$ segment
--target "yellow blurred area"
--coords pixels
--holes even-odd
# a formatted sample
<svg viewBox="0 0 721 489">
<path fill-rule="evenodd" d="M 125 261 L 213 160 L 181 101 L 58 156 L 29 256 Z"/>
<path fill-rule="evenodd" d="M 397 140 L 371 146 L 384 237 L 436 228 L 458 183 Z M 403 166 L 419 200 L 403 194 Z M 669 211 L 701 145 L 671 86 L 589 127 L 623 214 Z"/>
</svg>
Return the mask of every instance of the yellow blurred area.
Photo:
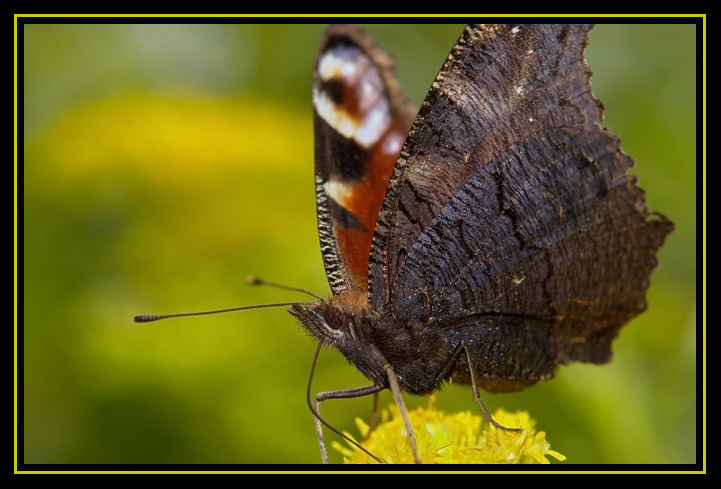
<svg viewBox="0 0 721 489">
<path fill-rule="evenodd" d="M 117 199 L 116 193 L 125 192 L 122 181 L 126 180 L 152 193 L 152 202 L 165 210 L 147 214 L 117 240 L 118 260 L 155 260 L 155 265 L 178 266 L 192 256 L 210 252 L 221 253 L 217 258 L 238 253 L 239 242 L 259 236 L 293 233 L 302 228 L 312 232 L 312 220 L 291 219 L 281 227 L 268 216 L 291 215 L 301 200 L 310 211 L 312 204 L 312 131 L 311 118 L 288 107 L 253 96 L 223 97 L 195 94 L 170 95 L 145 93 L 119 96 L 74 108 L 61 116 L 39 143 L 46 158 L 42 163 L 45 174 L 39 182 L 48 197 L 55 193 L 70 206 L 75 199 L 82 212 L 93 212 L 79 195 L 67 200 L 71 188 L 86 194 L 99 194 L 101 201 Z M 305 184 L 290 186 L 302 178 Z"/>
<path fill-rule="evenodd" d="M 150 186 L 158 188 L 199 183 L 197 179 L 212 178 L 213 173 L 227 169 L 272 167 L 276 171 L 292 167 L 297 168 L 299 159 L 310 162 L 312 146 L 312 130 L 309 117 L 279 105 L 251 97 L 218 98 L 197 94 L 185 94 L 179 97 L 151 94 L 135 94 L 116 97 L 73 109 L 65 114 L 49 131 L 45 140 L 46 149 L 55 161 L 57 184 L 67 185 L 84 175 L 116 165 L 133 172 L 141 172 Z M 198 164 L 208 167 L 208 171 L 198 171 Z"/>
</svg>

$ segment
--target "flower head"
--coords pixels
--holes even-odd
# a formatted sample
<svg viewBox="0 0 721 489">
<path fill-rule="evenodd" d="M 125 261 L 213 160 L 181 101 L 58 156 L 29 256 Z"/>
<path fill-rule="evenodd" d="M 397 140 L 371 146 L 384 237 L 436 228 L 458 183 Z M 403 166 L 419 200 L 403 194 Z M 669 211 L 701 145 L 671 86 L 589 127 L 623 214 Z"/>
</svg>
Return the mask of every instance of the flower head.
<svg viewBox="0 0 721 489">
<path fill-rule="evenodd" d="M 549 464 L 548 455 L 562 462 L 566 457 L 551 449 L 544 432 L 534 430 L 535 421 L 524 410 L 512 414 L 498 408 L 492 417 L 503 426 L 524 428 L 522 432 L 503 431 L 487 423 L 482 416 L 473 414 L 469 411 L 457 413 L 447 413 L 436 409 L 435 398 L 431 397 L 428 408 L 420 408 L 407 412 L 415 433 L 419 454 L 423 463 L 449 464 Z M 396 464 L 415 463 L 403 421 L 396 406 L 392 404 L 387 410 L 383 410 L 379 426 L 371 432 L 369 426 L 357 417 L 356 424 L 363 440 L 358 443 L 385 462 Z M 344 455 L 344 463 L 353 464 L 378 463 L 349 442 L 349 448 L 335 441 L 332 446 Z M 389 410 L 392 416 L 389 420 Z"/>
</svg>

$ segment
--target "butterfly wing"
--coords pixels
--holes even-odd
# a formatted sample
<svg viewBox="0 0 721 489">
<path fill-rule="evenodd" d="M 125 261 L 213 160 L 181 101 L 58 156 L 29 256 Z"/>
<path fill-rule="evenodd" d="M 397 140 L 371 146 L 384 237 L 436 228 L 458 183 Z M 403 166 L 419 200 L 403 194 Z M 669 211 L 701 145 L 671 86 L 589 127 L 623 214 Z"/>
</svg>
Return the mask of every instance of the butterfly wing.
<svg viewBox="0 0 721 489">
<path fill-rule="evenodd" d="M 320 44 L 313 83 L 315 150 L 315 173 L 319 235 L 324 264 L 332 292 L 336 296 L 347 290 L 366 291 L 368 282 L 368 260 L 374 228 L 390 176 L 416 112 L 402 92 L 393 73 L 394 62 L 360 27 L 351 25 L 333 25 L 328 28 Z"/>
<path fill-rule="evenodd" d="M 610 342 L 622 325 L 645 308 L 645 291 L 656 263 L 655 253 L 674 225 L 664 217 L 649 212 L 634 177 L 625 173 L 635 162 L 620 150 L 619 138 L 601 127 L 602 104 L 591 95 L 590 73 L 583 56 L 590 25 L 468 26 L 456 45 L 433 84 L 414 123 L 393 174 L 379 216 L 370 257 L 370 291 L 373 308 L 406 323 L 443 326 L 476 318 L 488 328 L 489 318 L 513 318 L 514 325 L 527 319 L 535 333 L 550 337 L 565 346 L 546 360 L 549 365 L 572 360 L 604 362 L 610 357 Z"/>
</svg>

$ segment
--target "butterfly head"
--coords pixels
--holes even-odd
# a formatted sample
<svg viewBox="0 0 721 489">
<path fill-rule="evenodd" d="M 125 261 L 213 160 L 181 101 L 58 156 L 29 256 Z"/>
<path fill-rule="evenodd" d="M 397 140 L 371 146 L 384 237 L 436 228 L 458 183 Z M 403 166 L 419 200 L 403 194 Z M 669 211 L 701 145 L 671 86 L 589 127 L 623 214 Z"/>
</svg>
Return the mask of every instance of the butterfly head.
<svg viewBox="0 0 721 489">
<path fill-rule="evenodd" d="M 379 319 L 369 306 L 365 291 L 352 292 L 347 290 L 329 300 L 319 300 L 310 305 L 293 305 L 288 312 L 297 318 L 309 332 L 325 345 L 338 350 L 367 377 L 379 385 L 387 385 L 387 380 L 383 366 L 389 363 L 379 349 L 377 335 L 380 325 Z"/>
<path fill-rule="evenodd" d="M 320 299 L 309 306 L 301 305 L 295 305 L 290 308 L 289 313 L 299 319 L 310 333 L 328 345 L 340 349 L 346 343 L 353 340 L 358 341 L 358 323 L 363 321 L 363 318 L 367 316 L 367 304 L 363 294 L 343 293 L 327 301 Z"/>
</svg>

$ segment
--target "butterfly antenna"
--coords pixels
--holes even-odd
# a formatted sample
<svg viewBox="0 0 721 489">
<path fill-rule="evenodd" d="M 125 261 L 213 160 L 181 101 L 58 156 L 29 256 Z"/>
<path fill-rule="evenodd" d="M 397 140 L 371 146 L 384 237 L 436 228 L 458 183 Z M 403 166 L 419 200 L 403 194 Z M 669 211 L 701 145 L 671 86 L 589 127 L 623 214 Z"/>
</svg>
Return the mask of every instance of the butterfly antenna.
<svg viewBox="0 0 721 489">
<path fill-rule="evenodd" d="M 306 302 L 287 302 L 285 303 L 280 303 L 244 306 L 215 310 L 198 312 L 182 313 L 178 313 L 162 315 L 139 315 L 134 317 L 134 322 L 142 323 L 155 321 L 163 319 L 182 317 L 208 315 L 245 310 L 276 307 L 285 307 L 295 305 L 309 305 L 312 303 Z"/>
<path fill-rule="evenodd" d="M 272 282 L 265 281 L 253 275 L 249 275 L 246 279 L 249 285 L 265 285 L 277 288 L 306 294 L 320 300 L 326 300 L 314 293 L 304 289 L 299 288 L 276 283 Z"/>
<path fill-rule="evenodd" d="M 134 322 L 142 323 L 155 321 L 163 319 L 182 317 L 208 315 L 245 310 L 276 307 L 285 307 L 295 305 L 310 305 L 310 302 L 286 302 L 284 303 L 279 303 L 256 305 L 238 307 L 200 312 L 178 313 L 162 315 L 139 315 L 134 317 Z M 249 275 L 246 280 L 249 285 L 265 285 L 277 288 L 306 294 L 320 300 L 324 300 L 323 298 L 307 290 L 266 281 L 252 275 Z"/>
</svg>

